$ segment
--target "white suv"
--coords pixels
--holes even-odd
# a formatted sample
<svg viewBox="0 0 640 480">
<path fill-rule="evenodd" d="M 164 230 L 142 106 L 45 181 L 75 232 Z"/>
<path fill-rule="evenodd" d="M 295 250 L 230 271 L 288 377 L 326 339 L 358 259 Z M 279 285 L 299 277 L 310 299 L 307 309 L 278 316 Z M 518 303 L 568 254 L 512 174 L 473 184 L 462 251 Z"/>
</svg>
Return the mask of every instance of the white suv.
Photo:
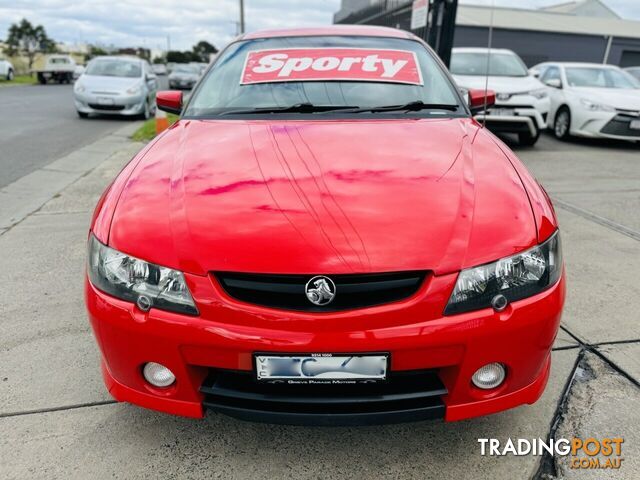
<svg viewBox="0 0 640 480">
<path fill-rule="evenodd" d="M 490 54 L 488 48 L 453 48 L 452 53 L 450 70 L 459 87 L 464 90 L 473 89 L 484 89 L 488 80 L 488 89 L 496 92 L 496 105 L 484 113 L 475 116 L 476 120 L 485 121 L 488 128 L 497 133 L 517 133 L 521 144 L 530 146 L 536 144 L 541 130 L 546 129 L 546 119 L 550 104 L 548 91 L 542 83 L 529 73 L 523 61 L 513 51 L 504 49 L 491 49 Z"/>
<path fill-rule="evenodd" d="M 13 65 L 6 59 L 0 58 L 0 78 L 3 78 L 9 81 L 13 80 L 15 72 Z"/>
</svg>

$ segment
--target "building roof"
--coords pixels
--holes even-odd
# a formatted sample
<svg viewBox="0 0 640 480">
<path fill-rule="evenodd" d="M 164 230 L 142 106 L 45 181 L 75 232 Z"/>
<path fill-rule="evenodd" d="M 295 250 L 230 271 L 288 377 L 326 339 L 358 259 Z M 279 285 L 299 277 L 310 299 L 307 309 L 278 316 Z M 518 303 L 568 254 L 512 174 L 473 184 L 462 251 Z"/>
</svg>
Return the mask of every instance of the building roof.
<svg viewBox="0 0 640 480">
<path fill-rule="evenodd" d="M 603 18 L 587 16 L 580 16 L 566 13 L 552 12 L 541 10 L 529 10 L 499 7 L 494 7 L 493 26 L 497 28 L 516 30 L 543 31 L 565 33 L 622 37 L 633 38 L 640 38 L 640 21 L 625 20 L 617 18 Z M 488 27 L 491 22 L 491 7 L 481 6 L 459 5 L 456 21 L 456 25 L 467 26 Z"/>
<path fill-rule="evenodd" d="M 241 38 L 244 39 L 251 39 L 281 37 L 310 36 L 325 36 L 340 35 L 363 36 L 389 37 L 398 38 L 415 38 L 412 34 L 406 31 L 386 27 L 363 25 L 333 25 L 329 26 L 306 28 L 296 28 L 286 29 L 266 30 L 248 33 Z"/>
<path fill-rule="evenodd" d="M 542 8 L 541 10 L 560 13 L 567 13 L 575 15 L 590 16 L 601 18 L 622 18 L 616 13 L 601 0 L 572 0 L 570 1 L 565 1 L 561 3 Z"/>
</svg>

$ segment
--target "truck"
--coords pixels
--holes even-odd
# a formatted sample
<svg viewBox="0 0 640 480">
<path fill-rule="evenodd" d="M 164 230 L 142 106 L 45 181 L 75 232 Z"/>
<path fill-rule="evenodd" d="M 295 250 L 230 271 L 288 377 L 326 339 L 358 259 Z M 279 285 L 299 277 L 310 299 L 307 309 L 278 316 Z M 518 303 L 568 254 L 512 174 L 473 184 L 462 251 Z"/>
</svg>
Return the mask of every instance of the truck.
<svg viewBox="0 0 640 480">
<path fill-rule="evenodd" d="M 15 71 L 13 65 L 8 60 L 3 58 L 0 55 L 0 77 L 8 81 L 13 80 Z"/>
<path fill-rule="evenodd" d="M 33 70 L 37 74 L 37 78 L 40 84 L 45 84 L 49 82 L 70 83 L 73 81 L 74 72 L 76 68 L 76 62 L 70 55 L 58 54 L 46 56 L 44 66 L 40 69 Z"/>
</svg>

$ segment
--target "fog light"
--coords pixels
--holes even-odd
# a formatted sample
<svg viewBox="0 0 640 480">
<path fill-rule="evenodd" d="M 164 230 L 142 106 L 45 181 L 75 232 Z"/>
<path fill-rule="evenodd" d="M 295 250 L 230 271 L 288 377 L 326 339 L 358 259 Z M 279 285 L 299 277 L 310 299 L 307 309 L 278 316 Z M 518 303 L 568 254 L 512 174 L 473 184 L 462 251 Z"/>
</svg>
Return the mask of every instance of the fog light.
<svg viewBox="0 0 640 480">
<path fill-rule="evenodd" d="M 144 378 L 151 384 L 157 387 L 167 387 L 171 385 L 175 382 L 175 376 L 171 370 L 160 364 L 153 362 L 149 362 L 144 365 L 143 372 Z"/>
<path fill-rule="evenodd" d="M 482 389 L 492 389 L 497 387 L 503 383 L 506 373 L 504 366 L 499 363 L 490 363 L 477 370 L 472 377 L 472 381 L 475 386 Z"/>
</svg>

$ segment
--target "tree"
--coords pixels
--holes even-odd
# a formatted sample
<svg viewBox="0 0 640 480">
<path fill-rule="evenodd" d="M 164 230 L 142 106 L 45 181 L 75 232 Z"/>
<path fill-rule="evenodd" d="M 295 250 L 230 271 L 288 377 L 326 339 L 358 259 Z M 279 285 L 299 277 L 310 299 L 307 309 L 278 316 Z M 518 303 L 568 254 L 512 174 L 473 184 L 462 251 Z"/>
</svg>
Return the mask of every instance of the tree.
<svg viewBox="0 0 640 480">
<path fill-rule="evenodd" d="M 208 63 L 211 55 L 217 53 L 218 51 L 215 46 L 206 41 L 199 41 L 192 49 L 194 56 L 194 61 L 196 61 Z"/>
<path fill-rule="evenodd" d="M 23 19 L 20 23 L 11 25 L 9 29 L 7 40 L 8 50 L 9 55 L 22 54 L 28 58 L 28 63 L 29 69 L 31 71 L 36 54 L 41 53 L 51 53 L 56 51 L 55 44 L 47 35 L 43 25 L 34 26 L 27 19 Z"/>
<path fill-rule="evenodd" d="M 102 48 L 97 46 L 91 45 L 89 49 L 89 53 L 85 55 L 85 60 L 88 61 L 94 57 L 108 55 L 108 52 Z"/>
</svg>

